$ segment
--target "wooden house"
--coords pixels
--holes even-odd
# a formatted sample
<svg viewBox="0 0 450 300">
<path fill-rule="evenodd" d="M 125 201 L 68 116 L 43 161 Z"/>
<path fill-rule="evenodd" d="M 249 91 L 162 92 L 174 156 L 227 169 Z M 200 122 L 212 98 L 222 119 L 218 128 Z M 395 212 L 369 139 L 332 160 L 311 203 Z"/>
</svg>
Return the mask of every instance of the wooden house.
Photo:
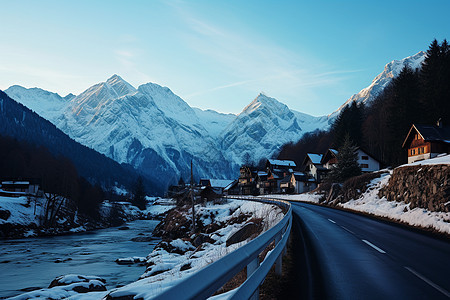
<svg viewBox="0 0 450 300">
<path fill-rule="evenodd" d="M 337 157 L 338 151 L 330 148 L 331 149 L 328 149 L 326 153 L 322 156 L 321 163 L 325 169 L 330 169 L 336 165 L 338 161 Z"/>
<path fill-rule="evenodd" d="M 296 167 L 296 165 L 294 161 L 288 160 L 284 160 L 268 159 L 266 163 L 266 168 L 272 170 L 270 171 L 278 170 L 283 171 L 289 173 L 293 173 L 293 171 Z"/>
<path fill-rule="evenodd" d="M 257 173 L 256 182 L 256 186 L 258 194 L 268 194 L 275 193 L 279 191 L 279 182 L 280 178 L 269 169 L 266 170 L 268 171 L 258 171 Z"/>
<path fill-rule="evenodd" d="M 363 173 L 372 172 L 380 170 L 380 162 L 371 155 L 366 151 L 361 148 L 357 148 L 357 154 L 358 158 L 357 160 L 360 166 Z M 326 153 L 323 156 L 321 160 L 323 167 L 329 170 L 337 164 L 338 160 L 338 151 L 334 149 L 328 149 Z"/>
<path fill-rule="evenodd" d="M 321 162 L 323 155 L 321 154 L 307 153 L 304 160 L 302 165 L 303 167 L 304 172 L 312 178 L 314 178 L 317 183 L 320 183 L 323 178 L 327 172 L 328 170 L 324 168 Z"/>
<path fill-rule="evenodd" d="M 314 179 L 310 178 L 305 174 L 301 172 L 295 172 L 290 174 L 283 178 L 280 184 L 280 189 L 282 193 L 302 193 L 310 191 L 316 188 L 317 186 Z"/>
<path fill-rule="evenodd" d="M 442 122 L 438 122 L 436 126 L 430 125 L 425 125 L 413 124 L 410 129 L 403 143 L 402 147 L 408 151 L 408 163 L 410 163 L 421 160 L 433 158 L 442 153 L 450 153 L 450 126 L 443 126 Z"/>
<path fill-rule="evenodd" d="M 212 179 L 201 179 L 200 182 L 200 186 L 203 187 L 210 187 L 214 193 L 215 192 L 218 195 L 223 195 L 224 193 L 224 189 L 226 188 L 234 182 L 234 180 L 213 179 Z"/>
<path fill-rule="evenodd" d="M 29 180 L 8 180 L 3 182 L 2 180 L 0 190 L 0 195 L 7 196 L 15 197 L 24 196 L 38 196 L 40 191 L 40 185 L 36 182 L 32 182 Z"/>
<path fill-rule="evenodd" d="M 238 180 L 238 184 L 240 192 L 239 193 L 243 195 L 253 195 L 256 191 L 256 183 L 255 179 L 257 174 L 257 171 L 248 166 L 242 166 L 240 169 L 240 175 Z"/>
</svg>

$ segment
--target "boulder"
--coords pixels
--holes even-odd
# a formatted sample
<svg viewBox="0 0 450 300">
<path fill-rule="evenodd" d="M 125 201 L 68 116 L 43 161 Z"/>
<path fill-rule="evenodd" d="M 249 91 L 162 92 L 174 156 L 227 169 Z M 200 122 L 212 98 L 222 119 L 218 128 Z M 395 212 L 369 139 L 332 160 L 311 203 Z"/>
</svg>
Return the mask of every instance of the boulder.
<svg viewBox="0 0 450 300">
<path fill-rule="evenodd" d="M 256 224 L 252 222 L 250 222 L 246 224 L 240 229 L 234 233 L 227 239 L 226 244 L 227 247 L 233 244 L 241 242 L 246 240 L 251 237 L 259 234 L 262 230 L 261 226 Z"/>
</svg>

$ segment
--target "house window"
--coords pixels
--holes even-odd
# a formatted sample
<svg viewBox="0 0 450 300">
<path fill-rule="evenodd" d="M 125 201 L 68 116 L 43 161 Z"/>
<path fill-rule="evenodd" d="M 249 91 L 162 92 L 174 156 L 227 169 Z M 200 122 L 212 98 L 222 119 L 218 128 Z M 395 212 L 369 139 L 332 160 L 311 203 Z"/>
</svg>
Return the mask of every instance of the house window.
<svg viewBox="0 0 450 300">
<path fill-rule="evenodd" d="M 361 168 L 369 168 L 369 165 L 367 164 L 361 164 Z"/>
<path fill-rule="evenodd" d="M 361 156 L 361 159 L 364 160 L 368 160 L 369 159 L 368 156 Z"/>
</svg>

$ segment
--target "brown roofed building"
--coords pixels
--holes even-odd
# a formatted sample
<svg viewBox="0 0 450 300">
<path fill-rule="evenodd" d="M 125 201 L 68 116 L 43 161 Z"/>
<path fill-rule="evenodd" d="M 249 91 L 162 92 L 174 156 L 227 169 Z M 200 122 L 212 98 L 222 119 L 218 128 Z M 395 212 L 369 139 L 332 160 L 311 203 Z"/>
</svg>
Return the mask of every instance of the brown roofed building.
<svg viewBox="0 0 450 300">
<path fill-rule="evenodd" d="M 450 127 L 444 127 L 440 121 L 436 126 L 430 125 L 423 125 L 413 124 L 404 141 L 402 147 L 408 149 L 408 163 L 410 163 L 421 160 L 433 158 L 442 153 L 450 153 Z"/>
</svg>

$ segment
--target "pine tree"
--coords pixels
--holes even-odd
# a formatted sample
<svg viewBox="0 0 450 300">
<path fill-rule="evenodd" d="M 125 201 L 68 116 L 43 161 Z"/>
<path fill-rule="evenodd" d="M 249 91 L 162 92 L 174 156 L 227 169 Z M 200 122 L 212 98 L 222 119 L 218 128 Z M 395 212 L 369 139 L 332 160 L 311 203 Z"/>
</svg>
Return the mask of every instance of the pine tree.
<svg viewBox="0 0 450 300">
<path fill-rule="evenodd" d="M 344 139 L 343 145 L 338 150 L 337 157 L 338 161 L 335 167 L 332 168 L 328 176 L 328 181 L 335 182 L 343 182 L 348 179 L 352 177 L 357 176 L 361 174 L 361 168 L 358 163 L 358 159 L 357 148 L 352 142 L 349 135 L 346 135 Z"/>
<path fill-rule="evenodd" d="M 420 94 L 419 79 L 417 71 L 412 70 L 409 66 L 405 66 L 397 77 L 392 80 L 392 92 L 387 99 L 387 103 L 384 103 L 387 107 L 386 125 L 388 129 L 386 138 L 389 162 L 394 165 L 398 165 L 406 162 L 406 154 L 404 149 L 402 149 L 402 144 L 406 134 L 413 123 L 420 123 L 422 119 L 420 99 Z"/>
<path fill-rule="evenodd" d="M 427 55 L 422 65 L 422 68 L 420 76 L 422 88 L 421 100 L 424 108 L 424 112 L 426 119 L 426 123 L 435 123 L 440 117 L 446 124 L 450 123 L 450 61 L 450 48 L 448 43 L 445 39 L 441 44 L 435 39 L 430 45 L 427 51 Z"/>
<path fill-rule="evenodd" d="M 136 182 L 133 193 L 132 203 L 140 209 L 143 210 L 146 208 L 146 201 L 145 199 L 146 195 L 145 188 L 143 184 L 143 180 L 141 176 L 139 176 Z"/>
<path fill-rule="evenodd" d="M 362 142 L 362 125 L 364 118 L 364 112 L 365 108 L 363 103 L 359 104 L 352 102 L 351 105 L 344 107 L 334 123 L 332 128 L 333 136 L 333 148 L 339 148 L 343 145 L 346 135 L 349 135 L 352 141 L 354 141 L 357 145 L 361 146 Z"/>
</svg>

